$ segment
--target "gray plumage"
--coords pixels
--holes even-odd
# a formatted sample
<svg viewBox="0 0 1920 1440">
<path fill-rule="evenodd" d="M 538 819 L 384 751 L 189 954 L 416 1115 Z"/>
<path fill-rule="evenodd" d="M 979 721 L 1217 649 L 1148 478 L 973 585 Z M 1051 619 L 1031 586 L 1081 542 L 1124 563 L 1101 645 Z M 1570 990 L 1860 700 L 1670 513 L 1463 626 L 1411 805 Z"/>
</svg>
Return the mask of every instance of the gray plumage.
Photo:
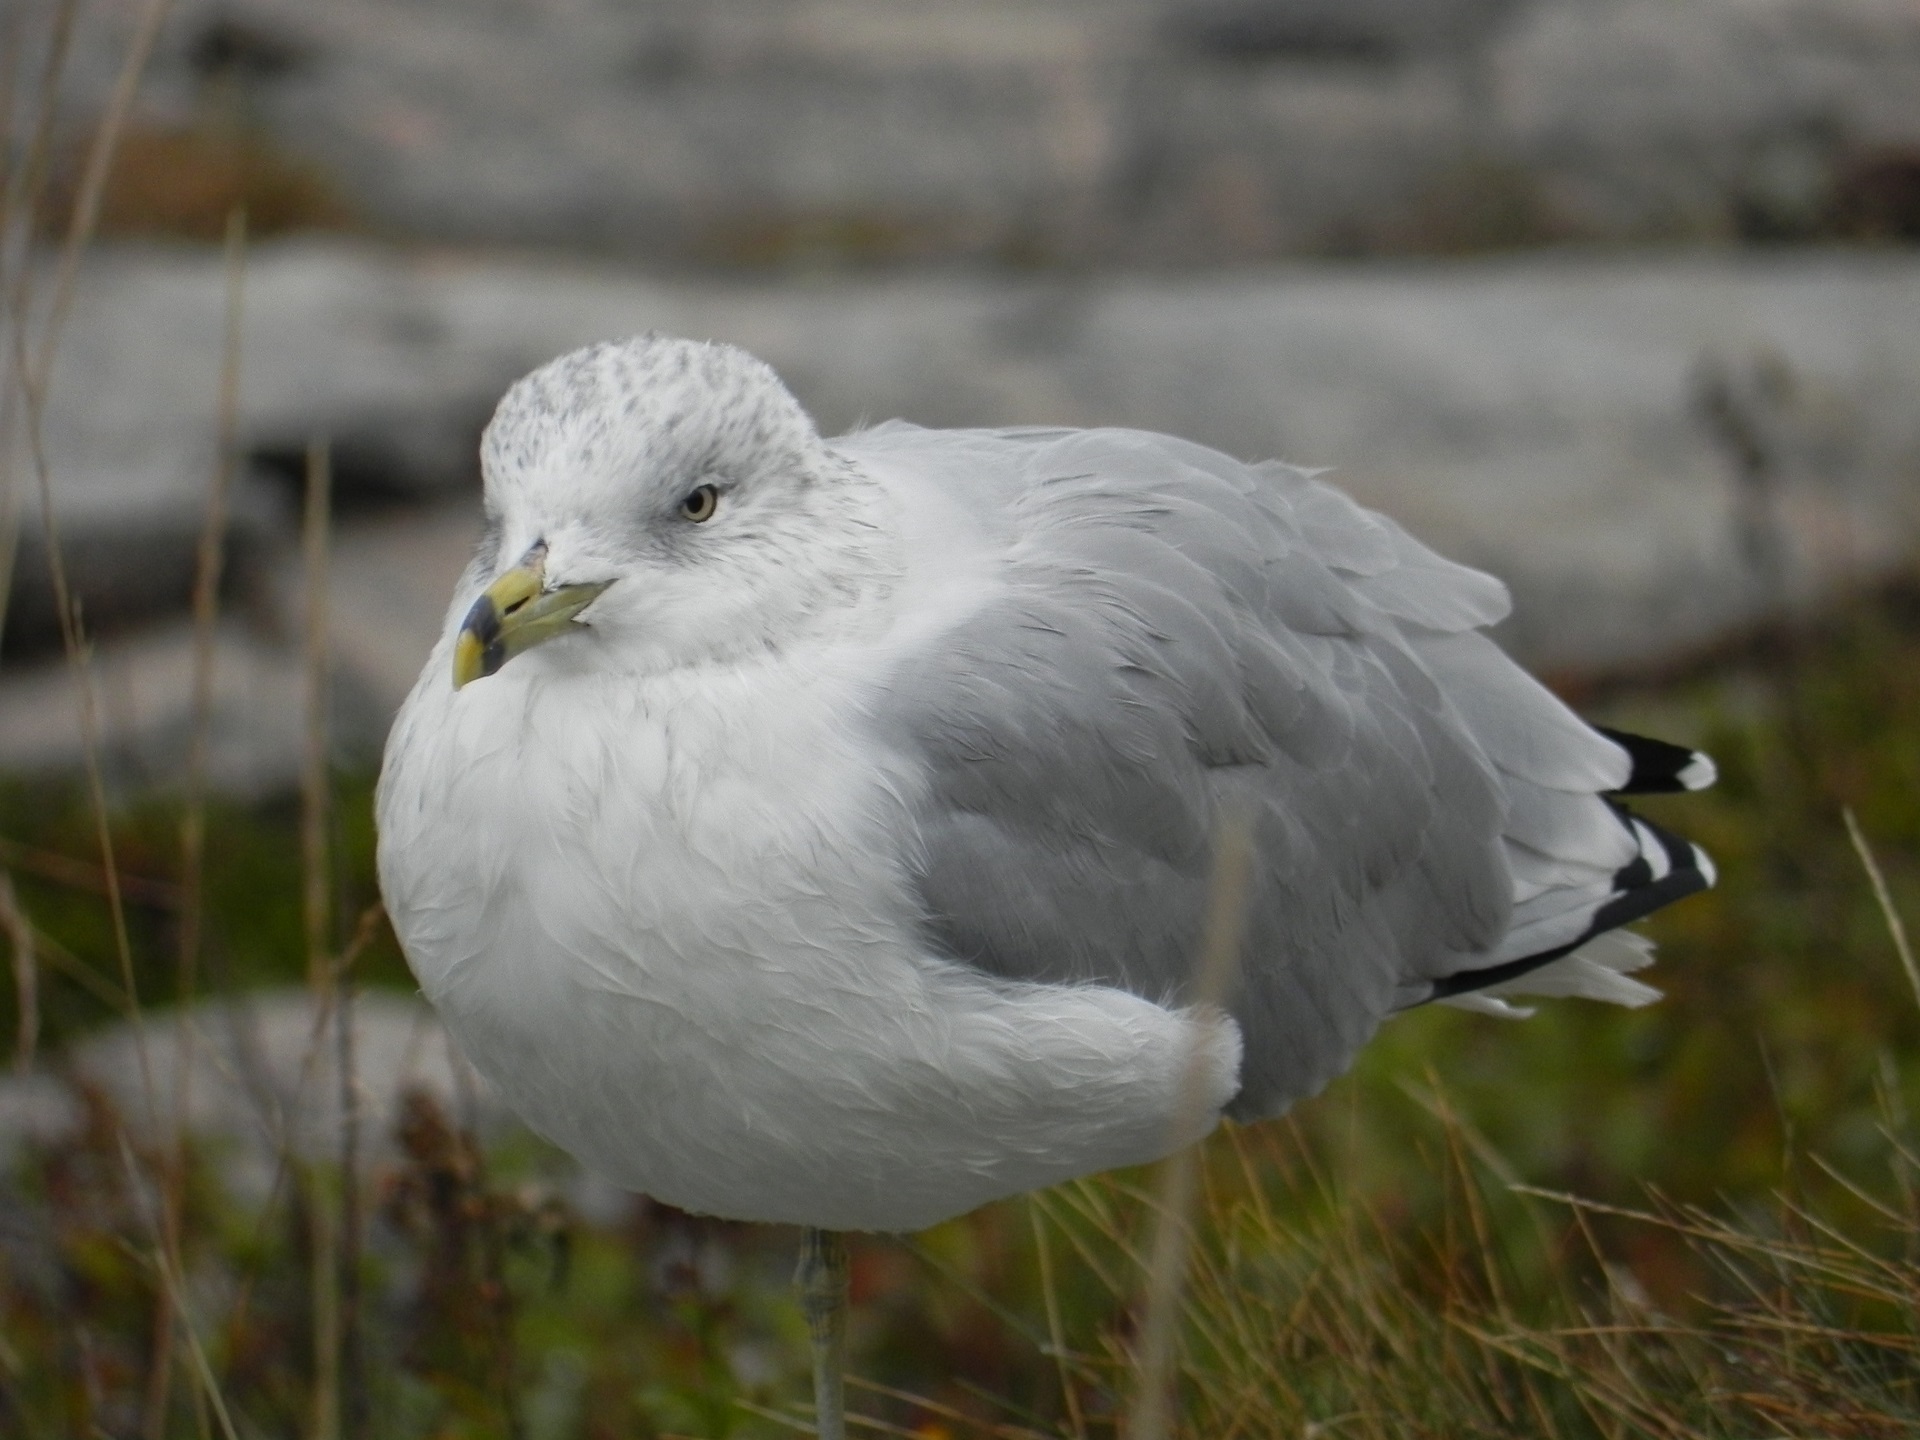
<svg viewBox="0 0 1920 1440">
<path fill-rule="evenodd" d="M 997 506 L 1008 536 L 1003 595 L 904 662 L 887 684 L 879 731 L 935 777 L 920 819 L 917 876 L 926 929 L 944 954 L 1009 979 L 1106 983 L 1163 1001 L 1185 994 L 1198 951 L 1215 833 L 1230 807 L 1253 815 L 1255 848 L 1247 943 L 1231 1008 L 1247 1039 L 1239 1117 L 1273 1113 L 1337 1075 L 1390 1011 L 1429 998 L 1433 981 L 1573 941 L 1638 846 L 1598 793 L 1623 787 L 1628 760 L 1476 632 L 1506 614 L 1508 597 L 1497 580 L 1440 558 L 1392 523 L 1296 468 L 1247 464 L 1172 437 L 1123 430 L 931 432 L 895 423 L 836 442 L 851 460 L 955 475 L 974 506 Z"/>
</svg>

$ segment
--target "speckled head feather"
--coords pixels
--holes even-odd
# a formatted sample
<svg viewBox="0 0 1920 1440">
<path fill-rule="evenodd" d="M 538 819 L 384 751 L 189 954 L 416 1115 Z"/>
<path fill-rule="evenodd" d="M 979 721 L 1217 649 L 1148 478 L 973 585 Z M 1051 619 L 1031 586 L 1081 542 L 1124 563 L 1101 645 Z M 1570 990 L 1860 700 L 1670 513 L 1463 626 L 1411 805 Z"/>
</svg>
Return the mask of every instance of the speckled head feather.
<svg viewBox="0 0 1920 1440">
<path fill-rule="evenodd" d="M 547 579 L 554 584 L 613 582 L 581 622 L 610 642 L 604 649 L 622 668 L 656 669 L 750 651 L 802 630 L 885 581 L 894 565 L 873 515 L 875 488 L 823 443 L 810 418 L 770 367 L 735 346 L 649 334 L 571 352 L 522 378 L 503 398 L 481 444 L 489 541 L 465 588 L 476 594 L 500 568 L 543 543 Z M 710 519 L 690 525 L 682 507 L 700 487 L 711 487 L 718 497 Z"/>
<path fill-rule="evenodd" d="M 811 420 L 771 368 L 737 347 L 649 333 L 622 341 L 601 343 L 562 356 L 519 380 L 503 397 L 482 440 L 482 460 L 490 501 L 506 501 L 515 492 L 537 487 L 548 491 L 561 479 L 572 488 L 591 476 L 672 487 L 693 483 L 706 471 L 746 465 L 783 467 L 802 479 L 824 456 L 824 447 Z"/>
</svg>

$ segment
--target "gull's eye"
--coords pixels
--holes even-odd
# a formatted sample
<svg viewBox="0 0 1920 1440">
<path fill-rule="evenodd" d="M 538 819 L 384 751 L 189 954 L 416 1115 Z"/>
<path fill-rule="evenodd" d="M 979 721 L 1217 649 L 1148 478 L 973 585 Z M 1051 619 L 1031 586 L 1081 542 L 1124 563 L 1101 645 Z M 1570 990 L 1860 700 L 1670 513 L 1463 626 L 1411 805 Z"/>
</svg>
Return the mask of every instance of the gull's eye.
<svg viewBox="0 0 1920 1440">
<path fill-rule="evenodd" d="M 691 491 L 680 501 L 680 512 L 683 518 L 698 523 L 710 519 L 716 511 L 719 491 L 713 484 L 701 484 Z"/>
</svg>

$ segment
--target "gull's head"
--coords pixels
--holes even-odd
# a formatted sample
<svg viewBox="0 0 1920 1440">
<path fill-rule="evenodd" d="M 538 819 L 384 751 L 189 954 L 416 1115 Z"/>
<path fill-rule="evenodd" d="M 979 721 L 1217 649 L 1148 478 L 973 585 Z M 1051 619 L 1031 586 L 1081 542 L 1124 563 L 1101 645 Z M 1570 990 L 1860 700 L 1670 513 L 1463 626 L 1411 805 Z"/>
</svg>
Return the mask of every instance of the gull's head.
<svg viewBox="0 0 1920 1440">
<path fill-rule="evenodd" d="M 823 442 L 813 424 L 770 367 L 735 347 L 650 335 L 573 351 L 521 379 L 504 396 L 481 442 L 487 534 L 463 587 L 452 661 L 455 688 L 492 675 L 524 652 L 540 647 L 548 664 L 653 672 L 767 649 L 863 592 L 878 544 L 859 479 Z"/>
</svg>

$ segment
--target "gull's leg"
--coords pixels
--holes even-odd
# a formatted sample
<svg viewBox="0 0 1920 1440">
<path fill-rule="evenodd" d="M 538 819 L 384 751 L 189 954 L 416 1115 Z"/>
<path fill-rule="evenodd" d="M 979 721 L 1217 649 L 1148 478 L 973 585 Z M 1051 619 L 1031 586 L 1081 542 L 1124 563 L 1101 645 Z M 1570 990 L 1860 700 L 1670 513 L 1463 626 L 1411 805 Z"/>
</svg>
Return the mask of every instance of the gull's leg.
<svg viewBox="0 0 1920 1440">
<path fill-rule="evenodd" d="M 848 1262 L 845 1241 L 839 1233 L 808 1227 L 804 1232 L 795 1280 L 811 1337 L 818 1440 L 845 1440 L 843 1379 L 848 1281 Z"/>
</svg>

